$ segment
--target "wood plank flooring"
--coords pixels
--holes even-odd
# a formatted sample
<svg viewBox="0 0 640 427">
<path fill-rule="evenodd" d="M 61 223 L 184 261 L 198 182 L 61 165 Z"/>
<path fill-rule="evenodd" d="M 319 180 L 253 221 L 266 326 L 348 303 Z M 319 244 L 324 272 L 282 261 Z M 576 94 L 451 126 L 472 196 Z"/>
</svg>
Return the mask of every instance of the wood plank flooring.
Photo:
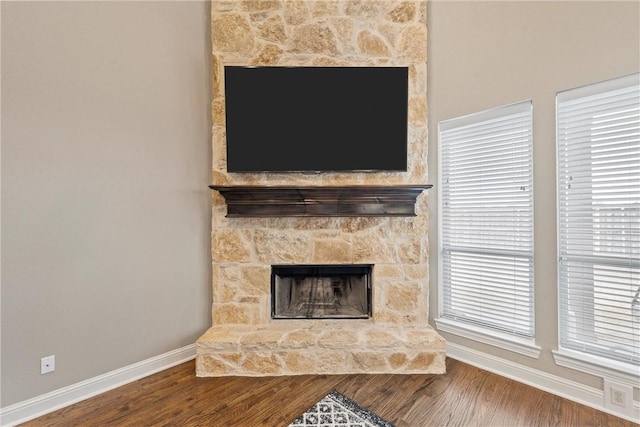
<svg viewBox="0 0 640 427">
<path fill-rule="evenodd" d="M 28 422 L 22 426 L 181 426 L 270 427 L 286 426 L 300 414 L 334 388 L 399 427 L 471 426 L 580 426 L 625 427 L 638 426 L 630 422 L 482 370 L 448 358 L 446 375 L 326 375 L 250 378 L 244 377 L 198 378 L 194 376 L 194 362 L 188 362 Z"/>
</svg>

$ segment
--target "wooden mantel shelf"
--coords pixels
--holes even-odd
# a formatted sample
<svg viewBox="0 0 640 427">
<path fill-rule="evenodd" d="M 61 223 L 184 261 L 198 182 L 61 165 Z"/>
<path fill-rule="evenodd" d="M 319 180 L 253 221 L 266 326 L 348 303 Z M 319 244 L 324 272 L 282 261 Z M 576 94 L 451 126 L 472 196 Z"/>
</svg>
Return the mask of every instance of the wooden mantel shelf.
<svg viewBox="0 0 640 427">
<path fill-rule="evenodd" d="M 210 188 L 221 193 L 227 204 L 227 217 L 283 217 L 338 216 L 342 217 L 365 216 L 415 216 L 415 201 L 423 190 L 429 189 L 433 185 L 393 185 L 385 186 L 363 185 L 337 186 L 274 186 L 254 185 L 250 186 L 238 185 L 211 185 Z"/>
</svg>

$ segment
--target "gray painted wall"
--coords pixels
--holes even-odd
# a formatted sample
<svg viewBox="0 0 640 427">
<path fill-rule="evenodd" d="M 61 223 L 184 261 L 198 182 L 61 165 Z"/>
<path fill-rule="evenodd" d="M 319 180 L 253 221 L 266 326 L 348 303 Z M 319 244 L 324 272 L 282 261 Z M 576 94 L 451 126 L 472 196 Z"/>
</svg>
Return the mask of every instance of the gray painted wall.
<svg viewBox="0 0 640 427">
<path fill-rule="evenodd" d="M 534 173 L 536 342 L 542 349 L 541 357 L 537 360 L 444 333 L 446 340 L 594 387 L 602 388 L 602 379 L 554 365 L 551 350 L 557 348 L 557 323 L 555 145 L 555 94 L 560 91 L 636 72 L 640 70 L 640 3 L 615 1 L 511 2 L 458 2 L 437 1 L 429 3 L 429 64 L 428 83 L 429 127 L 429 183 L 437 184 L 437 125 L 440 121 L 520 101 L 533 99 Z M 430 254 L 438 254 L 437 185 L 430 192 Z M 437 257 L 432 255 L 430 263 L 430 320 L 437 316 L 438 298 L 438 272 Z"/>
<path fill-rule="evenodd" d="M 210 47 L 208 2 L 2 2 L 1 6 L 2 80 L 2 233 L 1 378 L 3 407 L 193 343 L 210 325 L 210 152 Z M 40 376 L 40 357 L 56 355 L 56 372 Z"/>
</svg>

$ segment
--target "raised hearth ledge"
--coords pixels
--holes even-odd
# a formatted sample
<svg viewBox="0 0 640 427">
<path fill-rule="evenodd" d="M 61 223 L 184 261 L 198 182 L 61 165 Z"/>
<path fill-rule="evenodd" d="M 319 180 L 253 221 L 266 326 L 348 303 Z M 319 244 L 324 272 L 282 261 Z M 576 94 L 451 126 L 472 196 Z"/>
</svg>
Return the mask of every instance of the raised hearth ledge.
<svg viewBox="0 0 640 427">
<path fill-rule="evenodd" d="M 280 186 L 246 185 L 209 185 L 211 189 L 219 191 L 227 202 L 227 217 L 241 217 L 332 216 L 350 217 L 357 216 L 415 216 L 415 201 L 422 191 L 432 187 L 432 185 L 424 185 L 393 185 L 385 186 L 363 185 L 339 186 Z"/>
<path fill-rule="evenodd" d="M 316 374 L 440 374 L 445 372 L 445 340 L 428 325 L 380 325 L 366 320 L 349 322 L 328 320 L 282 320 L 266 325 L 214 325 L 196 342 L 196 373 L 198 377 L 303 375 Z"/>
</svg>

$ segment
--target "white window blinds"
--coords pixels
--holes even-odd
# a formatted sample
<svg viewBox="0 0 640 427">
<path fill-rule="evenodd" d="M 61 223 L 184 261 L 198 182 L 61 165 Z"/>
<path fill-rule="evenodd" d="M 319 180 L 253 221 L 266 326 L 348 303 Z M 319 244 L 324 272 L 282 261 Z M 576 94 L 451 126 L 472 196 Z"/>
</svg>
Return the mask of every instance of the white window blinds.
<svg viewBox="0 0 640 427">
<path fill-rule="evenodd" d="M 640 74 L 559 93 L 557 100 L 559 253 L 560 347 L 635 365 L 640 364 Z"/>
<path fill-rule="evenodd" d="M 533 284 L 533 204 L 532 181 L 532 103 L 528 101 L 439 123 L 440 183 L 439 188 L 440 204 L 441 316 L 490 331 L 497 331 L 508 335 L 529 338 L 534 337 Z"/>
</svg>

